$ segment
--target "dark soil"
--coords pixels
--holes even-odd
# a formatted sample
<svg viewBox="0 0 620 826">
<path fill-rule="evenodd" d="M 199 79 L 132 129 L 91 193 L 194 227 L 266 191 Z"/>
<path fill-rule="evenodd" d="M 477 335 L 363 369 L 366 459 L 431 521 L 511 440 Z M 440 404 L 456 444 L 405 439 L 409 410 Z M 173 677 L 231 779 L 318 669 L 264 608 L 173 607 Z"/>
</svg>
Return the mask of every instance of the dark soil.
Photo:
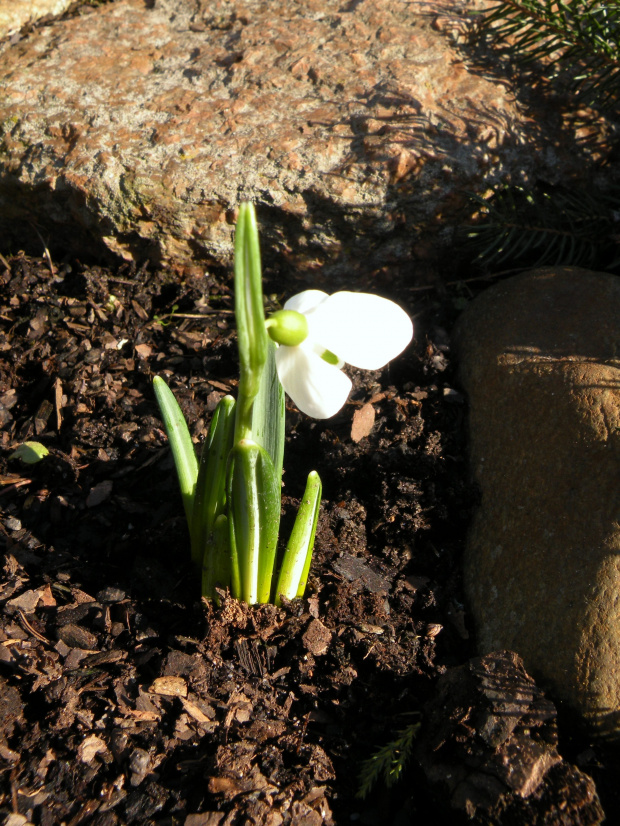
<svg viewBox="0 0 620 826">
<path fill-rule="evenodd" d="M 386 273 L 337 285 L 313 276 L 312 285 L 332 292 L 343 286 L 379 292 L 400 302 L 414 317 L 417 336 L 407 352 L 381 372 L 351 372 L 355 393 L 334 419 L 313 422 L 289 406 L 282 535 L 286 539 L 308 470 L 317 469 L 323 480 L 324 500 L 307 596 L 282 607 L 247 607 L 226 596 L 219 608 L 199 599 L 199 578 L 190 566 L 187 533 L 169 451 L 150 384 L 156 373 L 165 377 L 178 397 L 198 444 L 204 437 L 212 411 L 223 394 L 235 391 L 237 367 L 230 273 L 156 271 L 123 265 L 114 269 L 17 257 L 0 262 L 0 419 L 2 446 L 0 500 L 4 574 L 0 590 L 0 810 L 17 824 L 184 824 L 188 826 L 364 824 L 587 824 L 601 822 L 600 798 L 612 824 L 620 812 L 612 753 L 590 743 L 525 674 L 517 657 L 504 653 L 478 660 L 461 590 L 460 561 L 475 493 L 468 481 L 465 454 L 465 401 L 456 386 L 449 334 L 464 287 L 417 287 Z M 357 797 L 362 762 L 417 721 L 422 724 L 402 781 L 389 790 L 380 782 L 364 801 Z M 291 276 L 268 270 L 265 289 L 271 303 L 310 285 Z M 13 449 L 27 439 L 41 441 L 51 454 L 34 466 L 9 458 Z"/>
</svg>

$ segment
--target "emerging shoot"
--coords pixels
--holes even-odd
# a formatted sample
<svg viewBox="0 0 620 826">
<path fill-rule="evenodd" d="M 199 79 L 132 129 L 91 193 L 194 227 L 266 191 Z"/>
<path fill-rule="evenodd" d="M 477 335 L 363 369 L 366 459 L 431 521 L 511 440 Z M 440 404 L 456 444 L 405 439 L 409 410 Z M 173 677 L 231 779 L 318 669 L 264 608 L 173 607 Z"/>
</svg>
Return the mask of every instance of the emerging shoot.
<svg viewBox="0 0 620 826">
<path fill-rule="evenodd" d="M 283 308 L 265 320 L 258 232 L 252 204 L 240 205 L 235 241 L 235 312 L 238 335 L 240 375 L 237 401 L 226 395 L 215 409 L 199 463 L 182 410 L 162 378 L 154 378 L 154 389 L 172 450 L 190 533 L 192 560 L 201 571 L 202 595 L 216 600 L 218 589 L 229 589 L 234 597 L 250 604 L 291 600 L 304 594 L 309 573 L 322 493 L 321 479 L 311 470 L 288 544 L 277 568 L 285 421 L 285 389 L 302 412 L 317 418 L 331 417 L 344 405 L 351 389 L 351 381 L 342 371 L 345 362 L 367 369 L 377 369 L 404 350 L 414 332 L 408 315 L 392 301 L 367 294 L 340 292 L 331 296 L 311 289 L 289 299 Z"/>
</svg>

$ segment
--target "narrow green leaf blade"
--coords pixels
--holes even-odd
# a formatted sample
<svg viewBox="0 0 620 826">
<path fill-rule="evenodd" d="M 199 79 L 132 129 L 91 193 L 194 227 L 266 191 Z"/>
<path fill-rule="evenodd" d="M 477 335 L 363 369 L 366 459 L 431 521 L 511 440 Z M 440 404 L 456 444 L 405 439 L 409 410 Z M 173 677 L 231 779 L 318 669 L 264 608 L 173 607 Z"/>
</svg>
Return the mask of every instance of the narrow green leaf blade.
<svg viewBox="0 0 620 826">
<path fill-rule="evenodd" d="M 252 416 L 252 438 L 270 454 L 277 477 L 281 480 L 282 474 L 285 434 L 285 398 L 284 391 L 277 374 L 275 360 L 276 344 L 269 338 L 268 343 L 267 358 L 260 381 L 258 394 L 254 402 Z"/>
<path fill-rule="evenodd" d="M 214 413 L 203 448 L 199 466 L 194 499 L 191 531 L 192 547 L 192 559 L 199 567 L 203 562 L 203 556 L 210 543 L 210 539 L 217 517 L 225 512 L 226 504 L 226 483 L 228 459 L 233 446 L 235 401 L 231 396 L 225 396 L 220 401 Z"/>
<path fill-rule="evenodd" d="M 252 406 L 258 391 L 264 365 L 267 358 L 268 336 L 265 326 L 262 285 L 262 275 L 257 224 L 253 205 L 249 203 L 240 204 L 235 237 L 235 311 L 238 339 L 240 370 L 239 392 L 237 410 L 236 441 L 252 437 L 251 430 Z"/>
<path fill-rule="evenodd" d="M 312 471 L 308 477 L 306 488 L 304 493 L 282 563 L 276 587 L 275 604 L 280 605 L 282 596 L 288 599 L 303 596 L 306 586 L 309 573 L 320 507 L 322 488 L 322 484 L 318 473 Z"/>
<path fill-rule="evenodd" d="M 187 425 L 181 409 L 172 392 L 161 377 L 156 376 L 153 381 L 153 387 L 171 447 L 188 524 L 191 530 L 193 501 L 198 473 L 198 466 L 195 451 Z"/>
<path fill-rule="evenodd" d="M 235 452 L 234 449 L 231 453 L 230 462 L 228 467 L 227 488 L 228 517 L 230 555 L 230 585 L 232 596 L 239 600 L 242 599 L 241 586 L 241 579 L 240 568 L 235 521 L 233 517 L 233 483 L 235 479 L 235 467 L 236 463 Z"/>
<path fill-rule="evenodd" d="M 229 517 L 231 524 L 231 545 L 238 560 L 239 578 L 239 597 L 249 604 L 262 603 L 270 601 L 272 577 L 278 538 L 280 515 L 280 480 L 276 473 L 269 455 L 265 449 L 251 440 L 242 440 L 233 448 L 233 458 L 229 489 L 230 495 Z"/>
<path fill-rule="evenodd" d="M 231 562 L 229 524 L 226 514 L 220 514 L 215 521 L 211 534 L 209 545 L 205 553 L 202 568 L 202 595 L 210 599 L 218 600 L 216 588 L 226 589 L 231 585 Z"/>
</svg>

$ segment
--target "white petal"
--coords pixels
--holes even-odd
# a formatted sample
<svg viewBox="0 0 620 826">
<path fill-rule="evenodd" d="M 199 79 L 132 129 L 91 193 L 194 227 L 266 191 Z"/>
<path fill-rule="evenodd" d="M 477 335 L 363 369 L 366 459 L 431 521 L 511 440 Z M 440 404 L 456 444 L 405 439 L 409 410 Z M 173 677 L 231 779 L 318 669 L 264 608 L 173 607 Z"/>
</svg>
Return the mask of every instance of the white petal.
<svg viewBox="0 0 620 826">
<path fill-rule="evenodd" d="M 293 310 L 305 314 L 315 309 L 320 304 L 328 298 L 328 294 L 319 290 L 307 290 L 288 299 L 284 306 L 285 310 Z"/>
<path fill-rule="evenodd" d="M 279 346 L 275 354 L 278 376 L 286 392 L 302 412 L 314 418 L 329 418 L 339 411 L 345 403 L 352 388 L 350 379 L 336 367 L 327 363 L 309 348 L 301 345 L 296 347 Z"/>
<path fill-rule="evenodd" d="M 351 365 L 365 369 L 379 369 L 402 352 L 412 339 L 414 326 L 405 311 L 392 301 L 371 294 L 342 291 L 330 296 L 307 315 L 309 326 L 309 338 Z"/>
</svg>

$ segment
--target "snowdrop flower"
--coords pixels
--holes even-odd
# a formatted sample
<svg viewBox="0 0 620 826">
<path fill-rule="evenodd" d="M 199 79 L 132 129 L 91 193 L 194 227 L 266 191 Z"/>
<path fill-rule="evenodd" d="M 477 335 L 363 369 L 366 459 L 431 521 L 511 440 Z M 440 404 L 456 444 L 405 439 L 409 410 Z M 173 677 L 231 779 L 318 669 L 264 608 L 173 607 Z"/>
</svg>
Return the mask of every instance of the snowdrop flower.
<svg viewBox="0 0 620 826">
<path fill-rule="evenodd" d="M 307 290 L 289 299 L 282 310 L 275 313 L 266 321 L 269 334 L 279 345 L 275 355 L 277 372 L 284 389 L 303 413 L 315 418 L 330 418 L 344 405 L 352 387 L 351 380 L 341 371 L 345 363 L 359 368 L 371 370 L 382 368 L 390 360 L 400 354 L 412 339 L 413 325 L 408 315 L 392 301 L 371 294 L 343 291 L 330 295 L 318 290 Z"/>
</svg>

